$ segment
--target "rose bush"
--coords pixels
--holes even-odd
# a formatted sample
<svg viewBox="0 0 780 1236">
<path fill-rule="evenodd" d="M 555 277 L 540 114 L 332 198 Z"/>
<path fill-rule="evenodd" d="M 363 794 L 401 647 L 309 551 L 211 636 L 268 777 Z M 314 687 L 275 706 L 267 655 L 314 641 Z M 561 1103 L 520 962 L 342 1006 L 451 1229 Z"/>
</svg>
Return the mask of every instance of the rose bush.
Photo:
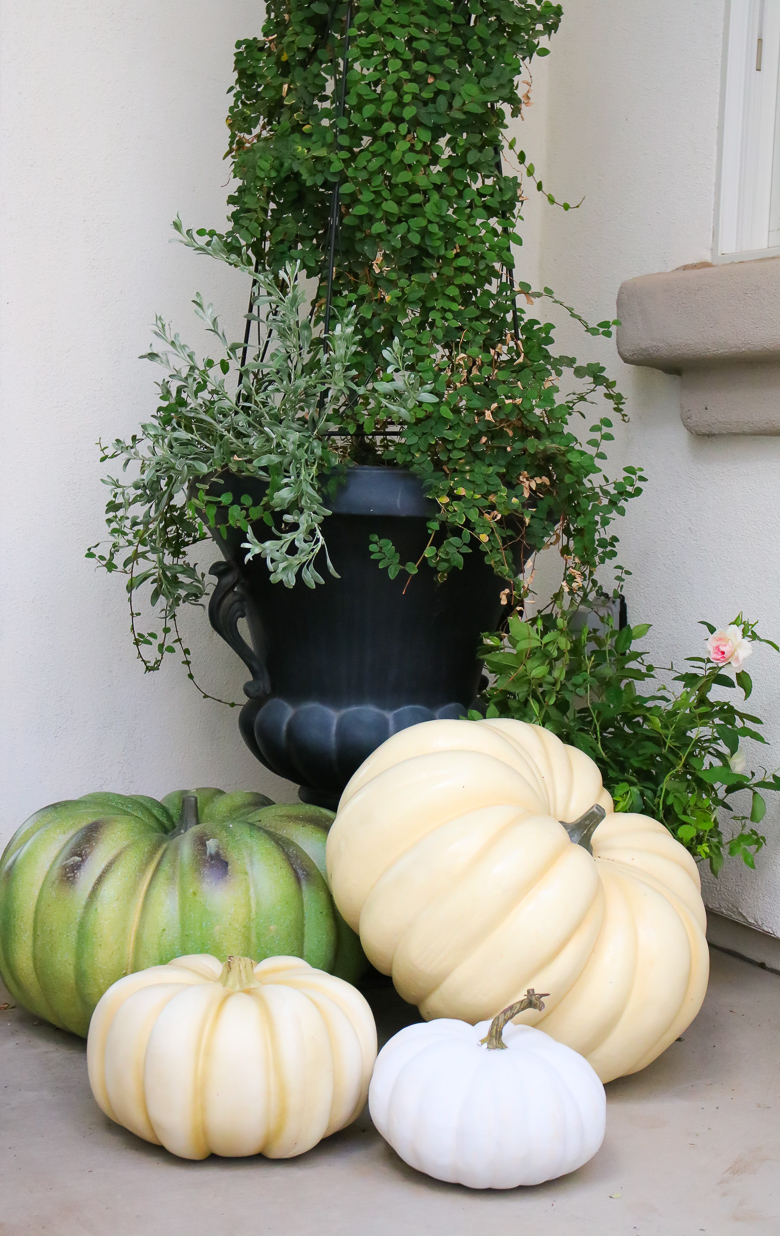
<svg viewBox="0 0 780 1236">
<path fill-rule="evenodd" d="M 740 857 L 751 868 L 766 838 L 757 829 L 766 812 L 765 792 L 780 791 L 780 774 L 756 766 L 754 743 L 765 744 L 760 718 L 732 702 L 738 691 L 746 701 L 752 693 L 752 679 L 741 666 L 756 643 L 778 650 L 778 645 L 758 634 L 757 626 L 740 615 L 725 630 L 708 623 L 707 656 L 690 656 L 682 673 L 673 666 L 656 668 L 637 646 L 650 629 L 647 623 L 617 630 L 609 619 L 600 626 L 581 625 L 582 611 L 573 605 L 568 610 L 540 614 L 526 622 L 513 615 L 506 635 L 488 636 L 484 650 L 486 667 L 493 677 L 483 697 L 487 716 L 514 718 L 546 726 L 566 743 L 587 753 L 598 765 L 618 811 L 644 813 L 662 822 L 696 859 L 708 861 L 716 874 L 726 854 Z"/>
</svg>

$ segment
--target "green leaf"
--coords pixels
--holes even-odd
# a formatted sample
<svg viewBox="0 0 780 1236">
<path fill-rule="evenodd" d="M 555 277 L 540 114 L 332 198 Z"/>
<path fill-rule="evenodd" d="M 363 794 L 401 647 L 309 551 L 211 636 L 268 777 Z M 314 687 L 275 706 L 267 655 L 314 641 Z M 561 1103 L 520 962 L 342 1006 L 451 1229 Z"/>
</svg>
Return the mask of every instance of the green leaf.
<svg viewBox="0 0 780 1236">
<path fill-rule="evenodd" d="M 742 786 L 747 784 L 748 778 L 743 774 L 734 773 L 732 770 L 725 766 L 714 766 L 701 769 L 697 774 L 701 779 L 712 784 L 720 784 L 738 786 Z"/>
<path fill-rule="evenodd" d="M 717 733 L 721 740 L 728 749 L 730 754 L 734 755 L 738 749 L 740 737 L 736 730 L 728 726 L 717 726 Z"/>
<path fill-rule="evenodd" d="M 633 630 L 630 626 L 626 626 L 619 631 L 614 642 L 615 650 L 619 653 L 624 653 L 630 648 L 633 638 Z"/>
<path fill-rule="evenodd" d="M 719 673 L 714 676 L 713 681 L 714 684 L 722 687 L 730 688 L 734 688 L 735 684 L 733 680 L 724 674 Z"/>
<path fill-rule="evenodd" d="M 760 793 L 753 790 L 750 817 L 750 821 L 755 824 L 760 823 L 764 818 L 766 811 L 766 802 Z"/>
</svg>

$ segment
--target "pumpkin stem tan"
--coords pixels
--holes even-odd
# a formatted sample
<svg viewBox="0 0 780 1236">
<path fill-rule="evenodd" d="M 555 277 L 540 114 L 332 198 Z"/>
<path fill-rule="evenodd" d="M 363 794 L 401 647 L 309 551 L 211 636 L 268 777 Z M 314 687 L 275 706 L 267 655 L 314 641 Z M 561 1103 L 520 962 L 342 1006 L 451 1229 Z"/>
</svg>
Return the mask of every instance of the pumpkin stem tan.
<svg viewBox="0 0 780 1236">
<path fill-rule="evenodd" d="M 229 956 L 223 966 L 222 972 L 219 978 L 219 983 L 231 990 L 240 991 L 248 988 L 261 986 L 254 973 L 254 963 L 252 959 L 245 957 Z"/>
<path fill-rule="evenodd" d="M 507 1007 L 494 1018 L 486 1037 L 480 1041 L 480 1045 L 484 1045 L 491 1050 L 508 1048 L 502 1036 L 505 1025 L 520 1013 L 530 1008 L 541 1012 L 544 1008 L 543 998 L 550 993 L 537 994 L 533 989 L 528 989 L 524 997 L 519 1001 Z"/>
<path fill-rule="evenodd" d="M 592 854 L 591 840 L 594 833 L 606 815 L 606 809 L 595 803 L 590 809 L 572 823 L 561 822 L 567 831 L 572 842 L 581 846 Z"/>
<path fill-rule="evenodd" d="M 181 806 L 180 816 L 177 828 L 177 833 L 183 833 L 199 824 L 198 798 L 193 794 L 183 795 Z"/>
</svg>

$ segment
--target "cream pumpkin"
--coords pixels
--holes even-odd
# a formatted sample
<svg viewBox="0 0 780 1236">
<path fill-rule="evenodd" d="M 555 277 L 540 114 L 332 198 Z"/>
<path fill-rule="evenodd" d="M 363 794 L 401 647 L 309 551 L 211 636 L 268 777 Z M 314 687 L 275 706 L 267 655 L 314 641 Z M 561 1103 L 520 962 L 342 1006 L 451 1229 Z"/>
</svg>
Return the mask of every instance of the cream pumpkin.
<svg viewBox="0 0 780 1236">
<path fill-rule="evenodd" d="M 274 957 L 255 965 L 248 958 L 230 958 L 224 965 L 211 955 L 192 955 L 121 978 L 101 997 L 90 1023 L 87 1051 L 89 1078 L 95 1099 L 106 1115 L 139 1136 L 187 1159 L 203 1159 L 210 1154 L 286 1158 L 299 1155 L 353 1121 L 364 1107 L 377 1048 L 374 1018 L 362 994 L 345 982 L 293 957 Z"/>
<path fill-rule="evenodd" d="M 543 1013 L 529 1011 L 521 1017 L 586 1057 L 603 1081 L 644 1068 L 674 1041 L 696 1016 L 707 988 L 708 958 L 699 876 L 693 859 L 659 822 L 638 814 L 616 814 L 593 761 L 543 728 L 511 720 L 475 722 L 442 720 L 424 723 L 398 733 L 374 752 L 347 784 L 326 848 L 329 883 L 339 910 L 359 935 L 368 958 L 427 1019 L 446 1017 L 477 1023 L 515 1002 L 528 987 L 552 993 Z"/>
</svg>

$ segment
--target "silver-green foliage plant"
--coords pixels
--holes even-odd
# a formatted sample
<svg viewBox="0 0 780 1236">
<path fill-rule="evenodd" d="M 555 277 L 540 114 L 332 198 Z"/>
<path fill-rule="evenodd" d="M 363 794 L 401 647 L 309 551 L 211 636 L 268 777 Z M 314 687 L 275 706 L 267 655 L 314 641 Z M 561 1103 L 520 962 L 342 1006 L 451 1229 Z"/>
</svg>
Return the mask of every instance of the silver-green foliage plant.
<svg viewBox="0 0 780 1236">
<path fill-rule="evenodd" d="M 345 406 L 356 398 L 355 359 L 358 348 L 353 314 L 343 314 L 326 340 L 314 335 L 299 267 L 288 264 L 277 276 L 259 268 L 246 251 L 227 251 L 217 235 L 187 231 L 178 219 L 173 227 L 189 248 L 227 263 L 249 278 L 253 291 L 248 323 L 257 340 L 230 342 L 213 307 L 197 295 L 193 302 L 196 314 L 219 344 L 221 356 L 200 358 L 159 315 L 153 331 L 160 346 L 144 356 L 166 370 L 159 387 L 159 403 L 153 418 L 129 439 L 101 445 L 102 461 L 121 461 L 121 473 L 105 478 L 112 491 L 106 510 L 110 542 L 105 550 L 94 544 L 87 553 L 108 571 L 126 573 L 134 642 L 147 669 L 156 669 L 167 652 L 180 648 L 191 678 L 191 663 L 178 629 L 177 612 L 181 605 L 202 603 L 208 587 L 205 575 L 189 560 L 192 547 L 209 538 L 218 521 L 246 532 L 245 557 L 263 556 L 273 582 L 292 587 L 298 577 L 311 588 L 323 580 L 314 563 L 320 553 L 328 570 L 336 576 L 323 536 L 323 485 L 328 473 L 336 480 L 342 455 L 339 430 Z M 403 420 L 408 408 L 432 398 L 408 369 L 398 346 L 386 355 L 388 381 L 377 382 L 367 393 L 396 420 Z M 257 479 L 266 485 L 261 500 L 211 483 L 224 474 Z M 141 631 L 137 624 L 136 593 L 147 589 L 151 605 L 157 612 L 159 631 Z"/>
</svg>

